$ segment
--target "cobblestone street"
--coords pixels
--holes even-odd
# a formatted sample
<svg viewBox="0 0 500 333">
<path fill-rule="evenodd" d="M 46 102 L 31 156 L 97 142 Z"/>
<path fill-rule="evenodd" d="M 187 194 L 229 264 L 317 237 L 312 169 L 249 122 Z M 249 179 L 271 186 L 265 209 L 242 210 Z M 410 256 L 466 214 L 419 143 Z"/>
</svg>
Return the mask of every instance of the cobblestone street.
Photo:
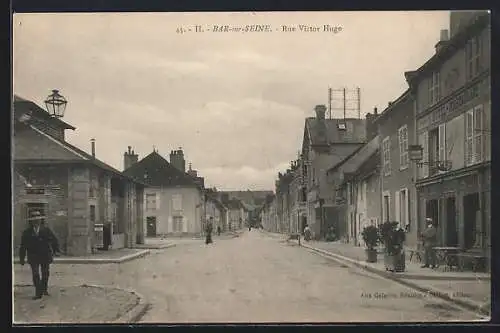
<svg viewBox="0 0 500 333">
<path fill-rule="evenodd" d="M 51 286 L 88 284 L 111 285 L 122 288 L 133 289 L 146 297 L 152 306 L 141 321 L 159 323 L 174 322 L 319 322 L 416 321 L 446 321 L 479 319 L 474 314 L 462 311 L 439 299 L 424 295 L 395 283 L 359 269 L 348 268 L 340 264 L 253 230 L 232 239 L 217 240 L 207 247 L 202 241 L 185 243 L 165 250 L 154 250 L 146 257 L 121 264 L 83 265 L 56 264 L 51 267 Z M 15 265 L 15 284 L 30 283 L 29 268 Z"/>
</svg>

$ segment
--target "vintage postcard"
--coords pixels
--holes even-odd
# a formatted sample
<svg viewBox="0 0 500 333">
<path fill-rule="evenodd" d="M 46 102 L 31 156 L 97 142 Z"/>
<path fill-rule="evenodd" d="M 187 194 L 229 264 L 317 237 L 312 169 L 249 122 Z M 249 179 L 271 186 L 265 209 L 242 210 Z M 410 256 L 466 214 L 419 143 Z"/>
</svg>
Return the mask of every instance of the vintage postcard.
<svg viewBox="0 0 500 333">
<path fill-rule="evenodd" d="M 19 13 L 13 15 L 13 152 L 12 287 L 14 324 L 73 323 L 255 323 L 470 322 L 490 320 L 491 312 L 491 196 L 491 162 L 490 12 L 480 11 L 307 12 Z"/>
</svg>

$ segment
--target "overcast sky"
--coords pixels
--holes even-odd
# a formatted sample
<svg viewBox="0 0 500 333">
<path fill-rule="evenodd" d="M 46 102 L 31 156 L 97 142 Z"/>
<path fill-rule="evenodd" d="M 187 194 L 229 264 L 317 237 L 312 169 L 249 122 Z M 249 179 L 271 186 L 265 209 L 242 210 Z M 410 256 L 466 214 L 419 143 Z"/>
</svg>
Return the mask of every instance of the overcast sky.
<svg viewBox="0 0 500 333">
<path fill-rule="evenodd" d="M 69 101 L 64 120 L 78 128 L 75 132 L 68 131 L 67 140 L 86 151 L 90 151 L 90 138 L 96 138 L 96 157 L 123 171 L 123 154 L 130 144 L 141 158 L 152 152 L 154 145 L 167 160 L 170 150 L 182 147 L 186 157 L 205 179 L 206 185 L 224 189 L 273 189 L 277 172 L 285 170 L 300 148 L 305 117 L 313 116 L 315 104 L 328 104 L 328 88 L 361 88 L 361 115 L 368 113 L 376 106 L 381 110 L 407 88 L 403 72 L 416 69 L 432 56 L 441 29 L 448 29 L 450 12 L 435 11 L 431 12 L 329 12 L 229 13 L 19 14 L 14 15 L 14 69 L 13 73 L 15 94 L 41 104 L 52 89 L 58 89 Z M 177 27 L 190 28 L 200 24 L 204 29 L 223 24 L 238 26 L 264 24 L 272 26 L 272 32 L 232 32 L 176 33 Z M 300 24 L 322 27 L 327 24 L 342 27 L 340 32 L 301 32 L 297 29 Z M 296 26 L 296 32 L 281 32 L 281 25 Z"/>
</svg>

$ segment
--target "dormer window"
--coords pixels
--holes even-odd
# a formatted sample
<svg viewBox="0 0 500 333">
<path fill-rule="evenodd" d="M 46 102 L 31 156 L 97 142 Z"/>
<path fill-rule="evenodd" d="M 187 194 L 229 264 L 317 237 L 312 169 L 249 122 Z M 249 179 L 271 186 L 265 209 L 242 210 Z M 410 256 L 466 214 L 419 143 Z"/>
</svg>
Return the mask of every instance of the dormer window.
<svg viewBox="0 0 500 333">
<path fill-rule="evenodd" d="M 338 123 L 338 125 L 337 125 L 339 130 L 346 130 L 347 128 L 346 124 L 342 122 L 343 123 Z"/>
</svg>

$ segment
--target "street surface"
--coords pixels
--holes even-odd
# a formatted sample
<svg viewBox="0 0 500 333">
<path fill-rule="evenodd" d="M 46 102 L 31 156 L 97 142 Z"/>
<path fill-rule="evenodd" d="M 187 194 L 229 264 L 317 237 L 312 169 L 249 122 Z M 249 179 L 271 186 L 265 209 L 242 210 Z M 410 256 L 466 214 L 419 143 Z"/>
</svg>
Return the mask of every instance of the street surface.
<svg viewBox="0 0 500 333">
<path fill-rule="evenodd" d="M 215 244 L 205 245 L 202 240 L 182 244 L 163 250 L 153 250 L 149 256 L 121 264 L 91 265 L 52 265 L 51 285 L 72 285 L 84 283 L 116 286 L 135 290 L 146 297 L 152 305 L 141 322 L 158 323 L 181 322 L 341 322 L 434 321 L 473 320 L 480 318 L 472 313 L 460 310 L 440 299 L 420 294 L 415 291 L 357 268 L 350 268 L 296 246 L 291 245 L 253 229 L 233 239 L 215 240 Z M 29 268 L 16 265 L 16 283 L 30 283 Z"/>
</svg>

